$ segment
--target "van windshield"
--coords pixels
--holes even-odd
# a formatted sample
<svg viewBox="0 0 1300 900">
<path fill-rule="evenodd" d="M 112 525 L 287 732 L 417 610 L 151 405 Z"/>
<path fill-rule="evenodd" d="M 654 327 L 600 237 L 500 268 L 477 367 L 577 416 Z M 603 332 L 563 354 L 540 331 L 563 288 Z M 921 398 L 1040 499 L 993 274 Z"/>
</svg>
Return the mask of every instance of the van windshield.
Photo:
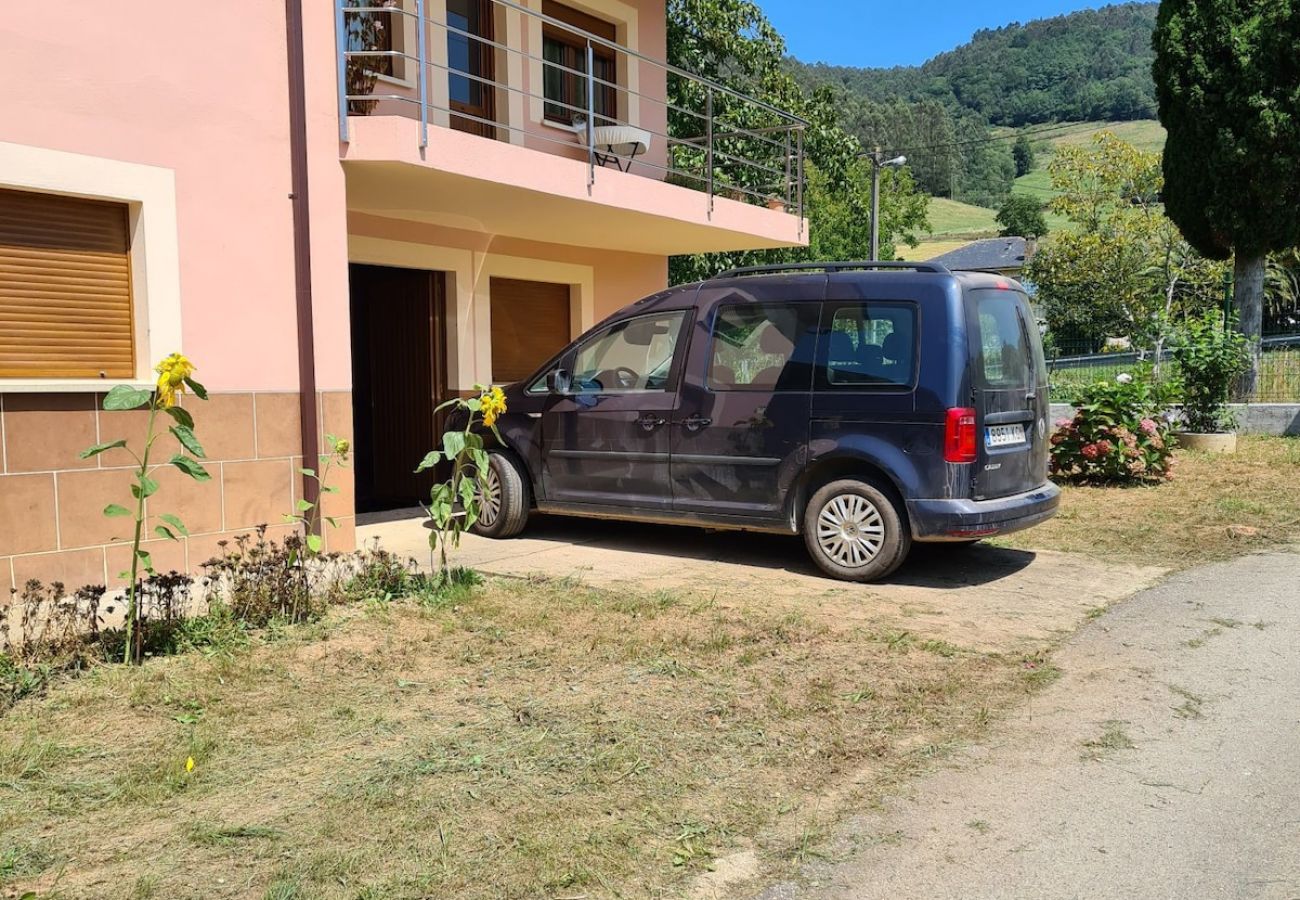
<svg viewBox="0 0 1300 900">
<path fill-rule="evenodd" d="M 1022 295 L 1014 291 L 987 289 L 979 289 L 971 292 L 975 299 L 975 305 L 978 347 L 978 371 L 985 387 L 996 389 L 1028 388 L 1031 383 L 1031 374 L 1034 364 L 1034 353 L 1030 345 L 1023 310 Z"/>
</svg>

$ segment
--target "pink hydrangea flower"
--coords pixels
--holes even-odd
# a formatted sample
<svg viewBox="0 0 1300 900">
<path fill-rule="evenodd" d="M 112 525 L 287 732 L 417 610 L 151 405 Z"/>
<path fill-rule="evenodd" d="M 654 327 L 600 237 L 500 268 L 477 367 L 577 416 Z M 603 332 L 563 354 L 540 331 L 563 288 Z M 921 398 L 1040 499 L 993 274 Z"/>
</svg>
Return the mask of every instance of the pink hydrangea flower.
<svg viewBox="0 0 1300 900">
<path fill-rule="evenodd" d="M 1055 421 L 1055 427 L 1059 429 L 1066 428 L 1072 424 L 1072 420 L 1068 418 L 1060 418 Z"/>
<path fill-rule="evenodd" d="M 1157 435 L 1158 427 L 1155 421 L 1149 418 L 1145 418 L 1141 420 L 1140 426 L 1142 431 L 1147 434 L 1152 436 Z"/>
<path fill-rule="evenodd" d="M 1098 444 L 1090 443 L 1085 445 L 1081 448 L 1081 452 L 1084 457 L 1090 460 L 1095 460 L 1100 454 L 1100 450 Z"/>
</svg>

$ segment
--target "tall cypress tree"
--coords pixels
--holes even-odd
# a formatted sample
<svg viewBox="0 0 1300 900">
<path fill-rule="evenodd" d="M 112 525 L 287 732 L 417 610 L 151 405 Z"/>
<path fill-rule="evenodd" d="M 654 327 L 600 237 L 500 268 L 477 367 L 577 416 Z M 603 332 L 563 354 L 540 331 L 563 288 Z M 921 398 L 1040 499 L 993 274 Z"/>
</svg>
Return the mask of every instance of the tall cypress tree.
<svg viewBox="0 0 1300 900">
<path fill-rule="evenodd" d="M 1267 253 L 1300 245 L 1300 55 L 1300 0 L 1162 0 L 1153 39 L 1156 58 L 1153 68 L 1161 120 L 1169 134 L 1164 156 L 1166 209 L 1191 244 L 1208 258 L 1225 259 L 1235 254 L 1235 301 L 1242 329 L 1256 348 L 1256 364 L 1244 387 L 1253 390 L 1258 368 L 1258 349 L 1262 323 L 1263 280 Z"/>
</svg>

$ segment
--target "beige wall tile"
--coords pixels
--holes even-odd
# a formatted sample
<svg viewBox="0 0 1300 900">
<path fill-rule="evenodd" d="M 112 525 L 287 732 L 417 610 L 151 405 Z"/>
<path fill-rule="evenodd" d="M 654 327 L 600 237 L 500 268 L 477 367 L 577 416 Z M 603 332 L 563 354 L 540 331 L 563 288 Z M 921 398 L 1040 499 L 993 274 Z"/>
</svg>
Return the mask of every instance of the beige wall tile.
<svg viewBox="0 0 1300 900">
<path fill-rule="evenodd" d="M 48 474 L 33 475 L 0 475 L 0 552 L 7 554 L 38 552 L 57 549 L 55 489 L 54 475 Z"/>
<path fill-rule="evenodd" d="M 222 510 L 222 491 L 218 464 L 205 462 L 204 466 L 212 476 L 211 481 L 197 482 L 173 466 L 165 466 L 157 470 L 153 476 L 159 485 L 159 490 L 148 502 L 148 512 L 151 517 L 165 512 L 177 515 L 192 534 L 220 531 L 223 527 Z M 152 529 L 157 522 L 150 522 L 149 529 L 152 534 Z"/>
<path fill-rule="evenodd" d="M 5 399 L 5 437 L 8 472 L 48 471 L 58 469 L 76 469 L 97 467 L 97 460 L 80 460 L 80 452 L 96 443 L 95 396 L 90 394 L 8 394 Z"/>
<path fill-rule="evenodd" d="M 207 402 L 191 396 L 185 396 L 182 403 L 195 419 L 195 433 L 210 460 L 238 460 L 251 459 L 255 456 L 254 433 L 253 393 L 236 394 L 210 394 Z"/>
<path fill-rule="evenodd" d="M 248 528 L 261 524 L 280 523 L 282 515 L 292 511 L 291 469 L 286 460 L 267 460 L 222 464 L 225 509 L 225 530 Z"/>
<path fill-rule="evenodd" d="M 355 515 L 355 474 L 350 464 L 345 468 L 336 467 L 332 468 L 327 479 L 327 484 L 337 488 L 336 493 L 323 493 L 322 510 L 324 515 L 342 517 Z"/>
<path fill-rule="evenodd" d="M 356 549 L 355 518 L 350 517 L 338 519 L 338 528 L 331 527 L 327 522 L 323 526 L 326 550 L 330 552 L 350 552 Z"/>
<path fill-rule="evenodd" d="M 145 444 L 149 414 L 148 409 L 140 409 L 124 411 L 106 411 L 102 409 L 103 395 L 96 395 L 95 402 L 100 408 L 97 413 L 99 426 L 99 441 L 109 442 L 119 439 L 126 439 L 131 450 L 139 453 Z M 98 457 L 100 468 L 129 466 L 133 466 L 137 463 L 125 449 L 109 450 Z M 163 415 L 154 426 L 164 431 L 171 420 Z"/>
<path fill-rule="evenodd" d="M 111 502 L 133 510 L 134 499 L 130 491 L 134 478 L 128 469 L 111 470 L 89 470 L 57 473 L 58 496 L 59 546 L 64 549 L 91 546 L 130 538 L 133 530 L 133 520 L 129 517 L 107 518 L 101 512 Z"/>
<path fill-rule="evenodd" d="M 0 590 L 8 591 L 13 586 L 13 575 L 12 562 L 10 558 L 0 558 Z"/>
<path fill-rule="evenodd" d="M 67 590 L 74 591 L 82 586 L 104 584 L 105 574 L 103 549 L 98 547 L 75 550 L 14 557 L 12 561 L 15 583 L 20 588 L 27 580 L 36 579 L 48 585 L 56 581 L 62 582 Z"/>
<path fill-rule="evenodd" d="M 321 396 L 321 433 L 334 435 L 341 438 L 353 439 L 352 392 L 323 392 Z M 324 453 L 325 446 L 322 440 L 322 450 Z"/>
<path fill-rule="evenodd" d="M 192 536 L 187 541 L 188 560 L 193 572 L 201 575 L 203 563 L 226 552 L 232 551 L 236 548 L 235 538 L 242 534 L 251 534 L 251 530 L 219 532 L 209 534 Z M 222 547 L 222 541 L 226 546 Z"/>
<path fill-rule="evenodd" d="M 163 574 L 174 571 L 183 573 L 187 571 L 186 560 L 186 545 L 184 541 L 154 540 L 142 542 L 142 549 L 150 553 L 155 571 Z M 125 586 L 130 579 L 120 577 L 122 572 L 129 572 L 132 547 L 125 544 L 117 544 L 105 548 L 108 586 L 114 588 Z"/>
<path fill-rule="evenodd" d="M 286 393 L 260 393 L 255 396 L 257 444 L 257 457 L 263 458 L 301 455 L 301 423 L 299 395 Z"/>
</svg>

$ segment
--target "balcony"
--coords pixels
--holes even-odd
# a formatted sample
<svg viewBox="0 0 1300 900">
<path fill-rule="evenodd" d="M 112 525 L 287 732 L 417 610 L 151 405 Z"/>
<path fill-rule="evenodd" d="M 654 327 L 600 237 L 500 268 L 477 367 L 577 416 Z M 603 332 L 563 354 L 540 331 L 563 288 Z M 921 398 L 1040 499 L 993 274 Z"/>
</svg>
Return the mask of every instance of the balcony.
<svg viewBox="0 0 1300 900">
<path fill-rule="evenodd" d="M 636 48 L 663 49 L 663 3 L 610 4 L 631 11 L 630 20 L 608 22 L 547 0 L 540 11 L 510 0 L 394 0 L 388 5 L 359 5 L 366 0 L 338 0 L 336 15 L 340 136 L 351 211 L 533 240 L 661 255 L 805 245 L 803 119 L 668 64 Z"/>
</svg>

